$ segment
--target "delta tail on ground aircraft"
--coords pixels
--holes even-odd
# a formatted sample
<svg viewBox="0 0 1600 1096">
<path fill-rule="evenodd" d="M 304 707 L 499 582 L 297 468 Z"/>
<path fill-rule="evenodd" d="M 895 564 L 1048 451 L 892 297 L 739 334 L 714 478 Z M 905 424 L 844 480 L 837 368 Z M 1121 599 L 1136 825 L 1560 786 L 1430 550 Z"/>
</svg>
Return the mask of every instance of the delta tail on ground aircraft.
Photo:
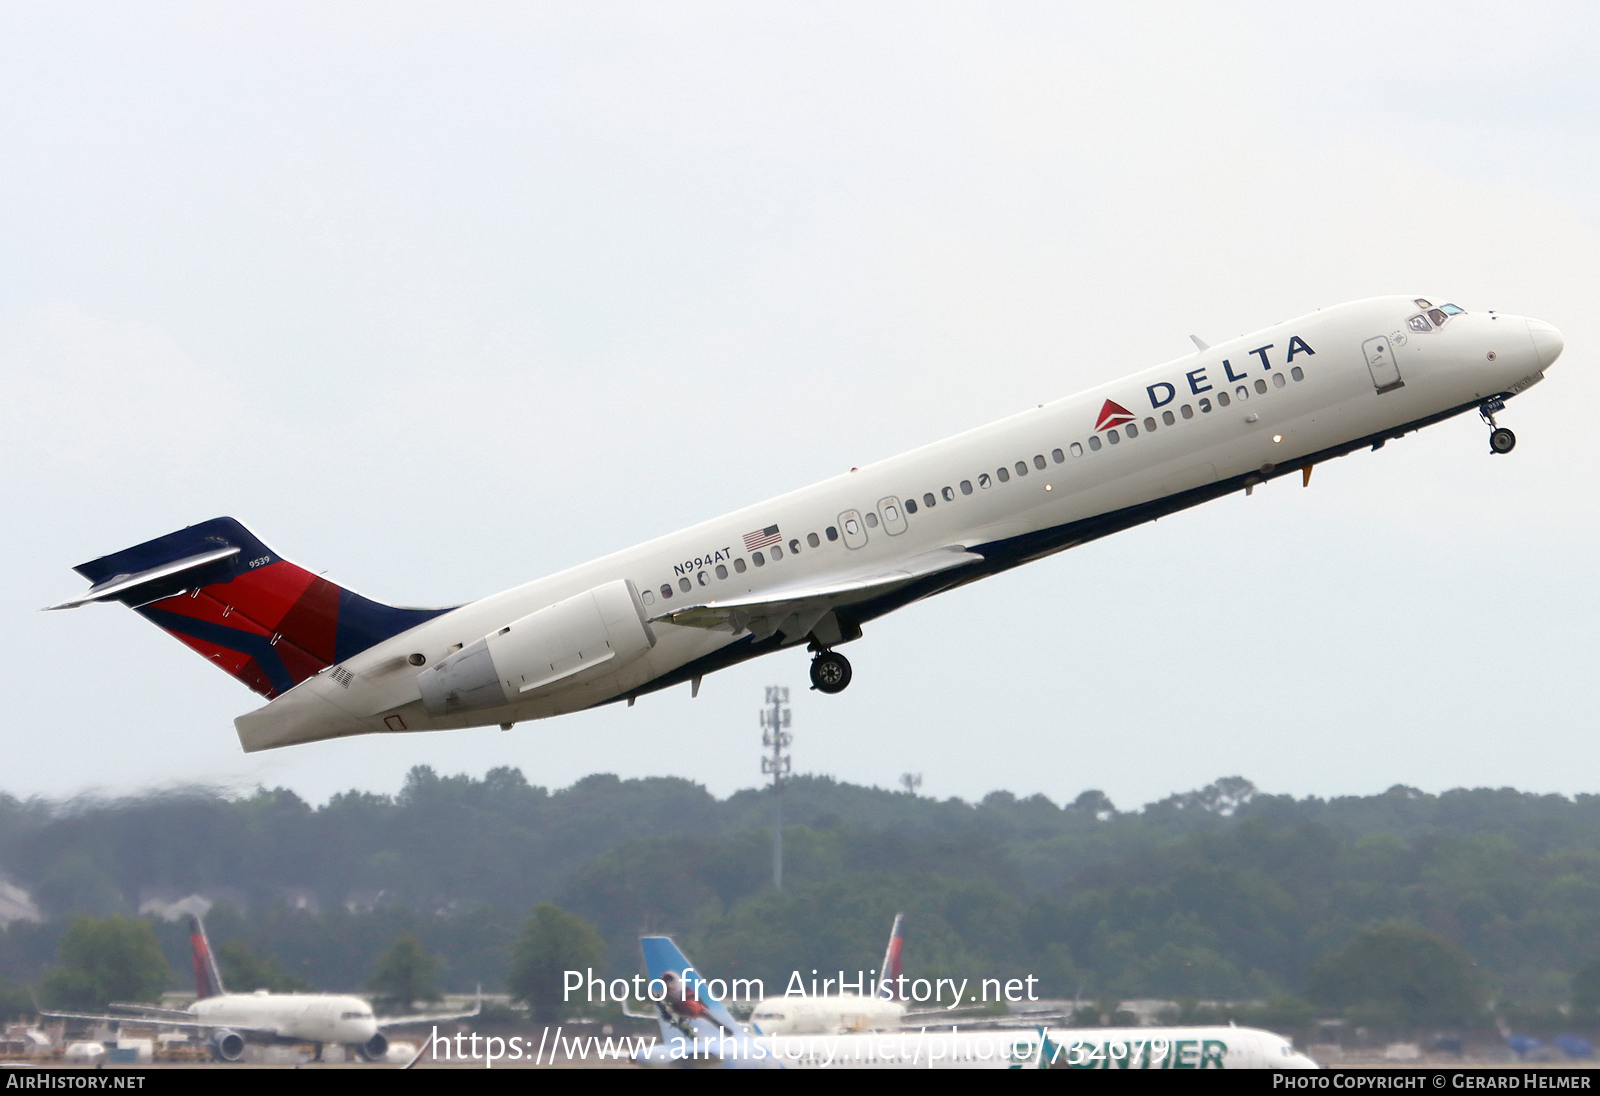
<svg viewBox="0 0 1600 1096">
<path fill-rule="evenodd" d="M 382 1060 L 388 1050 L 388 1041 L 380 1028 L 464 1019 L 478 1014 L 479 1007 L 467 1012 L 376 1018 L 369 1003 L 357 996 L 324 994 L 230 993 L 225 989 L 200 918 L 191 916 L 191 948 L 196 986 L 196 1000 L 187 1010 L 115 1005 L 130 1010 L 127 1016 L 48 1012 L 43 1015 L 133 1025 L 151 1025 L 201 1032 L 206 1036 L 213 1058 L 234 1063 L 243 1059 L 248 1043 L 313 1044 L 318 1059 L 325 1044 L 343 1045 L 354 1055 L 368 1061 Z"/>
<path fill-rule="evenodd" d="M 1539 381 L 1564 348 L 1558 329 L 1542 321 L 1388 296 L 1328 308 L 1213 347 L 1202 342 L 1183 358 L 476 602 L 450 609 L 401 609 L 360 597 L 281 558 L 235 520 L 215 519 L 78 566 L 92 589 L 55 609 L 108 600 L 127 604 L 270 700 L 235 723 L 246 752 L 355 734 L 514 724 L 637 697 L 783 647 L 808 644 L 814 687 L 832 694 L 849 685 L 851 666 L 837 650 L 874 619 L 913 601 L 1284 474 L 1310 475 L 1311 465 L 1475 409 L 1489 423 L 1491 452 L 1510 453 L 1516 438 L 1493 420 L 1505 401 Z"/>
</svg>

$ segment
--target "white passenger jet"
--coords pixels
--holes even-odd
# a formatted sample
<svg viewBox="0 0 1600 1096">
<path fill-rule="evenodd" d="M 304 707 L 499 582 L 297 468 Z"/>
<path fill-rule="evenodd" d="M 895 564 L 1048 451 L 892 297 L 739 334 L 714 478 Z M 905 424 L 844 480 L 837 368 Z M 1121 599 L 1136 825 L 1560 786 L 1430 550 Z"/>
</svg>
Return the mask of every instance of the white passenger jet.
<svg viewBox="0 0 1600 1096">
<path fill-rule="evenodd" d="M 896 1030 L 900 1028 L 907 1014 L 901 987 L 904 913 L 896 914 L 878 979 L 867 988 L 867 992 L 809 995 L 805 993 L 763 998 L 751 1013 L 751 1028 L 764 1035 L 822 1034 L 827 1033 Z"/>
<path fill-rule="evenodd" d="M 1238 1069 L 1242 1068 L 1315 1069 L 1317 1063 L 1296 1051 L 1285 1037 L 1257 1029 L 1226 1027 L 1051 1030 L 1044 1028 L 960 1028 L 947 1024 L 892 1031 L 821 1034 L 778 1034 L 739 1025 L 702 975 L 668 937 L 642 937 L 641 944 L 651 984 L 665 987 L 656 1002 L 659 1041 L 636 1052 L 635 1063 L 644 1066 L 715 1066 L 739 1069 L 871 1068 L 966 1068 Z"/>
<path fill-rule="evenodd" d="M 514 724 L 625 700 L 687 681 L 695 692 L 704 673 L 801 643 L 811 650 L 813 687 L 834 694 L 849 685 L 852 667 L 838 649 L 876 618 L 921 598 L 1296 471 L 1309 483 L 1312 465 L 1476 409 L 1488 424 L 1491 453 L 1510 453 L 1516 437 L 1494 420 L 1508 399 L 1539 381 L 1564 348 L 1560 332 L 1541 321 L 1397 295 L 1324 309 L 1212 347 L 1193 336 L 1194 352 L 1151 369 L 457 608 L 407 609 L 371 601 L 284 560 L 235 519 L 213 519 L 78 566 L 91 589 L 53 609 L 107 600 L 127 604 L 270 701 L 235 721 L 246 752 L 357 734 Z"/>
<path fill-rule="evenodd" d="M 213 1058 L 230 1063 L 243 1059 L 247 1044 L 313 1044 L 315 1057 L 320 1059 L 324 1044 L 343 1045 L 350 1054 L 367 1061 L 382 1061 L 388 1050 L 388 1041 L 380 1028 L 462 1019 L 477 1015 L 482 1003 L 469 1012 L 377 1018 L 367 1001 L 351 995 L 307 994 L 274 994 L 261 989 L 249 994 L 229 993 L 224 986 L 201 921 L 191 915 L 191 949 L 196 985 L 196 1000 L 186 1011 L 133 1005 L 112 1005 L 129 1010 L 129 1015 L 99 1015 L 43 1011 L 45 1016 L 123 1024 L 149 1024 L 204 1033 Z"/>
</svg>

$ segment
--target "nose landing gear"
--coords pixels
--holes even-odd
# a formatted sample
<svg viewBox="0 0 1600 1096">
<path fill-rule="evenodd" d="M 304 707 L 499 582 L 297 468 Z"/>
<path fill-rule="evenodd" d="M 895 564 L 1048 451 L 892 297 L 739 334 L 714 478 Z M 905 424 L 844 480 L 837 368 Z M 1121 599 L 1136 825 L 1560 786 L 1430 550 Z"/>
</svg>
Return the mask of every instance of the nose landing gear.
<svg viewBox="0 0 1600 1096">
<path fill-rule="evenodd" d="M 843 691 L 849 684 L 852 678 L 852 669 L 848 660 L 843 656 L 833 651 L 825 649 L 817 653 L 810 666 L 810 675 L 813 689 L 828 694 L 835 694 Z"/>
<path fill-rule="evenodd" d="M 1480 417 L 1491 427 L 1490 442 L 1490 450 L 1492 454 L 1506 454 L 1512 451 L 1516 444 L 1515 434 L 1508 428 L 1498 427 L 1493 416 L 1504 409 L 1504 401 L 1498 397 L 1492 397 L 1479 406 Z"/>
</svg>

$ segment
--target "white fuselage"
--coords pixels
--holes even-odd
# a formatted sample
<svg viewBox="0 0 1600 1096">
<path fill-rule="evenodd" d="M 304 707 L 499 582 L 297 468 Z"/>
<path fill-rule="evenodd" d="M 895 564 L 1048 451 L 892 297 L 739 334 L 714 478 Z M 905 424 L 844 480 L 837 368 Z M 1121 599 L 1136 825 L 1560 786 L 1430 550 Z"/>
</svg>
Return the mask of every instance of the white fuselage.
<svg viewBox="0 0 1600 1096">
<path fill-rule="evenodd" d="M 1046 1049 L 1047 1065 L 1056 1068 L 1101 1069 L 1319 1069 L 1314 1060 L 1296 1051 L 1287 1038 L 1259 1029 L 1218 1026 L 1183 1028 L 1098 1028 L 1050 1030 Z"/>
<path fill-rule="evenodd" d="M 236 723 L 247 751 L 359 733 L 506 724 L 566 713 L 650 691 L 808 638 L 809 609 L 820 605 L 846 624 L 845 635 L 811 636 L 821 647 L 852 638 L 861 623 L 907 602 L 1238 489 L 1523 390 L 1537 381 L 1561 349 L 1559 333 L 1539 321 L 1489 313 L 1461 313 L 1424 332 L 1408 327 L 1408 318 L 1424 312 L 1412 298 L 1391 296 L 1331 307 L 1187 355 L 1132 376 L 868 466 L 450 611 L 322 672 Z M 586 664 L 579 652 L 548 684 L 525 673 L 513 681 L 497 655 L 507 701 L 466 711 L 431 711 L 419 691 L 419 666 L 440 667 L 464 648 L 505 636 L 529 615 L 608 585 L 632 595 L 650 644 Z M 916 563 L 946 550 L 967 552 L 962 565 L 924 576 Z M 748 548 L 746 536 L 776 526 L 779 551 Z M 701 617 L 730 602 L 749 608 L 711 627 Z M 557 622 L 530 659 L 549 663 Z M 884 584 L 899 568 L 907 573 L 898 589 Z M 848 590 L 850 576 L 864 576 L 856 597 Z"/>
<path fill-rule="evenodd" d="M 360 1045 L 368 1043 L 379 1031 L 370 1004 L 354 996 L 315 994 L 273 994 L 262 992 L 253 994 L 225 994 L 197 1000 L 188 1010 L 197 1020 L 215 1028 L 255 1032 L 268 1032 L 283 1040 L 330 1044 Z"/>
<path fill-rule="evenodd" d="M 751 1013 L 750 1025 L 764 1035 L 826 1034 L 844 1032 L 891 1031 L 902 1028 L 906 1008 L 902 1002 L 879 997 L 844 994 L 829 996 L 797 996 L 764 998 Z"/>
<path fill-rule="evenodd" d="M 887 1032 L 804 1035 L 741 1034 L 724 1038 L 691 1038 L 664 1028 L 661 1041 L 636 1056 L 637 1064 L 649 1066 L 717 1063 L 727 1068 L 847 1069 L 864 1068 L 968 1069 L 1001 1068 L 1152 1069 L 1316 1069 L 1317 1064 L 1280 1035 L 1257 1029 L 1230 1027 L 1091 1029 L 1003 1029 L 933 1027 Z"/>
</svg>

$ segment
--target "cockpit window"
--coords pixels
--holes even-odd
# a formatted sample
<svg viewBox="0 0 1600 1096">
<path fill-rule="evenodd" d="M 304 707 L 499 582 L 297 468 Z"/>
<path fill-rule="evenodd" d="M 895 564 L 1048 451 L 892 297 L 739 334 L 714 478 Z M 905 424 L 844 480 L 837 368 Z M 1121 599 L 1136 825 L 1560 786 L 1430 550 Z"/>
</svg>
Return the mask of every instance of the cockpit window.
<svg viewBox="0 0 1600 1096">
<path fill-rule="evenodd" d="M 1465 310 L 1453 304 L 1447 303 L 1441 306 L 1441 310 L 1448 316 L 1452 316 L 1456 315 L 1465 314 Z"/>
<path fill-rule="evenodd" d="M 1441 310 L 1436 308 L 1428 310 L 1428 316 L 1436 326 L 1442 326 L 1446 320 L 1446 314 Z"/>
<path fill-rule="evenodd" d="M 1431 302 L 1425 299 L 1418 298 L 1413 301 L 1417 308 L 1426 309 L 1431 308 Z"/>
<path fill-rule="evenodd" d="M 1414 332 L 1427 332 L 1431 330 L 1431 326 L 1425 316 L 1419 314 L 1410 318 L 1407 322 L 1409 328 Z"/>
</svg>

